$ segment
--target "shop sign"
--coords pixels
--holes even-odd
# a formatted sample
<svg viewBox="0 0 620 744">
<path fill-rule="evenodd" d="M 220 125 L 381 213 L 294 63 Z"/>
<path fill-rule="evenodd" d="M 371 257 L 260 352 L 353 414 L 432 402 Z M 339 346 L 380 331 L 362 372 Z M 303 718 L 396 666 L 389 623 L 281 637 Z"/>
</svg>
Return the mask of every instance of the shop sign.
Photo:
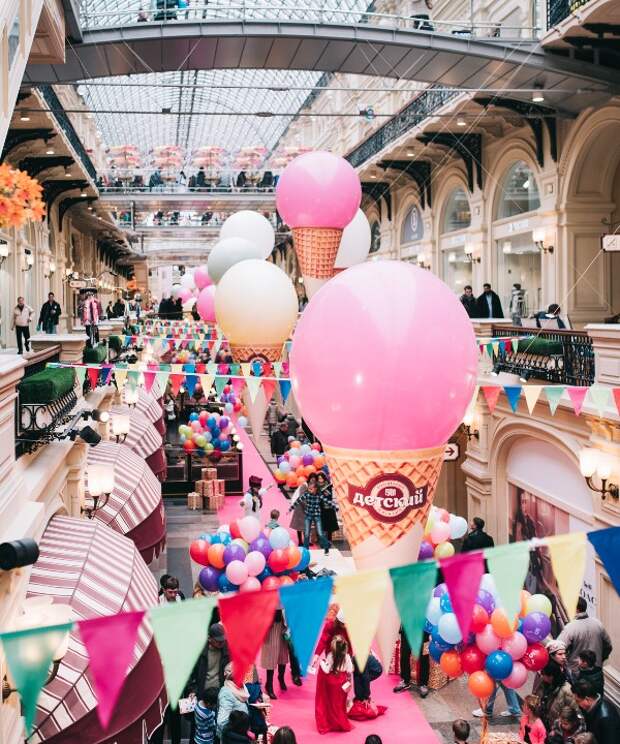
<svg viewBox="0 0 620 744">
<path fill-rule="evenodd" d="M 407 244 L 422 239 L 424 231 L 424 227 L 421 213 L 418 206 L 414 205 L 409 211 L 406 216 L 401 229 L 401 244 Z"/>
<path fill-rule="evenodd" d="M 447 443 L 445 446 L 443 459 L 445 463 L 446 462 L 456 461 L 460 455 L 460 448 L 458 443 Z"/>
<path fill-rule="evenodd" d="M 72 280 L 69 282 L 69 286 L 73 289 L 82 289 L 87 287 L 87 282 L 88 281 L 84 280 L 79 279 L 81 280 Z"/>
</svg>

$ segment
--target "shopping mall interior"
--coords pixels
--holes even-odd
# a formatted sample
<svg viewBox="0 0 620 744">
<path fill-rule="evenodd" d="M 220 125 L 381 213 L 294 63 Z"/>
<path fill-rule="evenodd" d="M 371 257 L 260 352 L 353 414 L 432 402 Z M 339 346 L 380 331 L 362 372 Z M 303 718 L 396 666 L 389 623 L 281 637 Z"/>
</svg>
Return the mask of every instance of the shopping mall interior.
<svg viewBox="0 0 620 744">
<path fill-rule="evenodd" d="M 228 744 L 232 742 L 382 744 L 618 744 L 620 738 L 620 0 L 313 0 L 307 8 L 288 0 L 4 0 L 0 13 L 0 744 Z"/>
</svg>

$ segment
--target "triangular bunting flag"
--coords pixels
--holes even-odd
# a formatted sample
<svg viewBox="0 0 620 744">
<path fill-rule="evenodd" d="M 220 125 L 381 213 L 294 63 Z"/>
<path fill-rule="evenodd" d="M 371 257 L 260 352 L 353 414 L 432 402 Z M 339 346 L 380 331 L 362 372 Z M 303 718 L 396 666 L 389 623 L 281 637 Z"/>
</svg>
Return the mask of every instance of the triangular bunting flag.
<svg viewBox="0 0 620 744">
<path fill-rule="evenodd" d="M 274 362 L 273 363 L 274 376 L 278 378 L 280 377 L 282 370 L 282 363 L 278 361 Z"/>
<path fill-rule="evenodd" d="M 247 378 L 251 375 L 251 364 L 249 363 L 241 363 L 240 365 L 243 376 Z"/>
<path fill-rule="evenodd" d="M 171 370 L 173 374 L 179 374 L 183 372 L 183 365 L 178 363 L 175 363 L 171 364 Z"/>
<path fill-rule="evenodd" d="M 588 387 L 568 386 L 566 390 L 572 403 L 575 414 L 579 415 L 581 411 L 586 395 L 588 391 Z"/>
<path fill-rule="evenodd" d="M 218 375 L 215 379 L 215 389 L 218 397 L 223 393 L 223 389 L 227 384 L 227 378 L 221 375 Z"/>
<path fill-rule="evenodd" d="M 265 397 L 267 404 L 269 404 L 273 396 L 275 389 L 276 385 L 276 381 L 268 379 L 262 379 L 262 384 Z"/>
<path fill-rule="evenodd" d="M 184 374 L 172 373 L 169 377 L 169 381 L 171 388 L 172 394 L 175 396 L 179 394 L 180 388 L 183 383 L 185 378 Z"/>
<path fill-rule="evenodd" d="M 352 651 L 355 656 L 359 668 L 363 670 L 367 662 L 372 640 L 378 627 L 385 596 L 389 585 L 389 573 L 383 570 L 359 572 L 355 574 L 337 576 L 335 580 L 335 599 L 344 612 L 346 628 L 353 647 Z"/>
<path fill-rule="evenodd" d="M 493 576 L 494 582 L 501 599 L 501 603 L 509 618 L 515 617 L 519 614 L 521 599 L 521 592 L 530 562 L 529 547 L 527 543 L 515 543 L 510 545 L 499 546 L 485 551 L 485 555 L 490 572 Z"/>
<path fill-rule="evenodd" d="M 88 367 L 87 372 L 88 377 L 91 388 L 95 389 L 99 380 L 100 371 L 98 367 Z"/>
<path fill-rule="evenodd" d="M 500 342 L 493 342 L 492 344 L 494 356 L 498 356 L 499 350 Z"/>
<path fill-rule="evenodd" d="M 169 373 L 166 371 L 159 371 L 156 376 L 157 383 L 162 395 L 162 397 L 165 392 L 168 384 L 169 377 Z"/>
<path fill-rule="evenodd" d="M 119 391 L 124 387 L 127 377 L 128 372 L 124 369 L 119 369 L 117 366 L 114 371 L 114 377 L 116 385 Z"/>
<path fill-rule="evenodd" d="M 504 391 L 511 407 L 512 411 L 516 412 L 522 388 L 521 386 L 504 386 Z"/>
<path fill-rule="evenodd" d="M 246 383 L 250 400 L 253 403 L 256 399 L 259 390 L 261 385 L 261 378 L 251 376 L 246 379 Z"/>
<path fill-rule="evenodd" d="M 149 610 L 149 617 L 162 664 L 169 701 L 173 709 L 177 708 L 177 703 L 199 655 L 206 644 L 210 619 L 216 600 L 210 597 L 165 604 Z"/>
<path fill-rule="evenodd" d="M 560 594 L 569 617 L 572 618 L 575 613 L 584 575 L 587 555 L 586 548 L 587 543 L 586 534 L 581 531 L 564 535 L 552 536 L 545 539 L 551 558 L 552 567 L 557 581 Z"/>
<path fill-rule="evenodd" d="M 333 581 L 331 577 L 327 577 L 310 582 L 301 582 L 282 587 L 279 591 L 281 603 L 283 608 L 302 676 L 304 677 L 310 661 L 326 614 L 333 587 Z"/>
<path fill-rule="evenodd" d="M 133 370 L 128 372 L 127 384 L 129 385 L 131 389 L 135 389 L 138 384 L 140 376 L 140 372 Z"/>
<path fill-rule="evenodd" d="M 31 734 L 33 722 L 35 718 L 37 701 L 42 688 L 46 682 L 55 652 L 73 626 L 72 622 L 60 625 L 14 631 L 0 634 L 7 663 L 14 684 L 20 695 L 27 737 Z"/>
<path fill-rule="evenodd" d="M 486 350 L 488 355 L 492 360 L 493 358 L 493 352 L 494 354 L 493 344 L 491 343 L 487 343 L 486 346 Z"/>
<path fill-rule="evenodd" d="M 482 390 L 489 409 L 490 413 L 493 414 L 502 388 L 498 386 L 482 386 Z"/>
<path fill-rule="evenodd" d="M 620 387 L 617 387 L 612 389 L 613 396 L 618 414 L 620 415 Z"/>
<path fill-rule="evenodd" d="M 390 569 L 390 575 L 393 586 L 395 600 L 405 633 L 414 657 L 418 658 L 422 643 L 427 607 L 422 599 L 431 595 L 436 583 L 437 573 L 437 566 L 434 561 L 411 564 Z"/>
<path fill-rule="evenodd" d="M 185 379 L 185 386 L 190 398 L 193 397 L 194 393 L 198 380 L 198 376 L 194 374 L 186 374 Z"/>
<path fill-rule="evenodd" d="M 242 395 L 243 391 L 246 386 L 245 380 L 240 377 L 233 377 L 231 381 L 232 386 L 236 397 L 240 399 Z"/>
<path fill-rule="evenodd" d="M 202 387 L 204 396 L 208 398 L 210 390 L 213 386 L 214 379 L 215 379 L 213 375 L 209 374 L 202 374 L 199 376 L 201 387 Z"/>
<path fill-rule="evenodd" d="M 128 668 L 134 657 L 134 651 L 138 629 L 144 616 L 144 610 L 99 617 L 76 623 L 89 657 L 88 672 L 93 684 L 97 697 L 97 714 L 102 727 L 106 731 L 127 675 Z"/>
<path fill-rule="evenodd" d="M 544 386 L 545 394 L 547 398 L 548 403 L 551 414 L 554 415 L 564 391 L 564 386 Z"/>
<path fill-rule="evenodd" d="M 609 393 L 610 389 L 603 385 L 599 384 L 595 384 L 588 388 L 588 397 L 590 402 L 596 409 L 600 417 L 603 417 L 607 408 L 610 403 L 610 395 Z"/>
<path fill-rule="evenodd" d="M 275 613 L 279 603 L 279 596 L 278 591 L 263 590 L 252 592 L 242 593 L 228 597 L 221 598 L 219 602 L 220 616 L 225 628 L 227 639 L 233 665 L 233 677 L 236 684 L 240 686 L 247 672 L 253 664 L 257 654 L 272 624 Z M 253 632 L 247 632 L 250 627 Z"/>
<path fill-rule="evenodd" d="M 447 586 L 452 607 L 457 619 L 463 639 L 467 639 L 470 629 L 473 609 L 479 589 L 481 580 L 484 573 L 484 560 L 482 552 L 475 551 L 439 560 L 440 566 Z"/>
<path fill-rule="evenodd" d="M 146 393 L 150 393 L 154 383 L 156 375 L 156 373 L 152 371 L 144 371 L 144 386 Z"/>
<path fill-rule="evenodd" d="M 543 386 L 537 385 L 525 385 L 522 389 L 526 402 L 529 414 L 532 415 L 536 405 L 542 391 Z"/>
<path fill-rule="evenodd" d="M 78 382 L 80 386 L 83 386 L 85 380 L 87 368 L 81 365 L 75 367 L 75 374 Z"/>
<path fill-rule="evenodd" d="M 620 527 L 610 527 L 610 528 L 589 532 L 587 536 L 590 542 L 594 547 L 603 564 L 608 575 L 618 594 L 620 594 Z"/>
<path fill-rule="evenodd" d="M 291 383 L 289 379 L 280 379 L 278 382 L 283 401 L 284 405 L 288 398 L 291 391 Z"/>
<path fill-rule="evenodd" d="M 217 373 L 217 364 L 214 362 L 208 362 L 207 365 L 206 370 L 207 368 L 207 373 L 214 376 L 214 378 Z"/>
<path fill-rule="evenodd" d="M 241 373 L 241 365 L 238 363 L 234 363 L 230 364 L 230 374 L 233 376 L 239 376 Z"/>
</svg>

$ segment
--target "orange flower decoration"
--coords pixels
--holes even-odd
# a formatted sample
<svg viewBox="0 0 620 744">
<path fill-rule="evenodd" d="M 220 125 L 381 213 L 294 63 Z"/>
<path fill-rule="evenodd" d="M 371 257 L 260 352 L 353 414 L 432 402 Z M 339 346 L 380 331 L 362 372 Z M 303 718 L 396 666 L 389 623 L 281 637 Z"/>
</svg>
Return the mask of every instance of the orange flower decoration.
<svg viewBox="0 0 620 744">
<path fill-rule="evenodd" d="M 26 172 L 15 169 L 6 164 L 0 164 L 0 228 L 13 227 L 19 228 L 29 221 L 41 221 L 45 215 L 45 205 L 41 197 L 42 187 L 40 183 L 29 176 Z"/>
</svg>

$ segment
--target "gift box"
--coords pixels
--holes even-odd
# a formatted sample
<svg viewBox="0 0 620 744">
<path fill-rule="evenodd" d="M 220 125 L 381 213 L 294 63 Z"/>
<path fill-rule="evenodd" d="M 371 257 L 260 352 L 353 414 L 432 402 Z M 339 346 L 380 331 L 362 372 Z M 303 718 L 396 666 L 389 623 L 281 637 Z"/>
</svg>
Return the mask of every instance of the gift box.
<svg viewBox="0 0 620 744">
<path fill-rule="evenodd" d="M 202 480 L 217 480 L 217 468 L 207 467 L 209 468 L 201 468 L 201 476 Z"/>
<path fill-rule="evenodd" d="M 221 479 L 216 479 L 216 480 L 209 481 L 215 484 L 215 486 L 216 492 L 223 496 L 225 495 L 225 484 L 226 484 L 225 480 Z"/>
<path fill-rule="evenodd" d="M 197 510 L 202 509 L 203 503 L 203 498 L 198 492 L 194 491 L 195 492 L 189 492 L 187 496 L 187 503 L 188 509 L 193 510 Z"/>
</svg>

